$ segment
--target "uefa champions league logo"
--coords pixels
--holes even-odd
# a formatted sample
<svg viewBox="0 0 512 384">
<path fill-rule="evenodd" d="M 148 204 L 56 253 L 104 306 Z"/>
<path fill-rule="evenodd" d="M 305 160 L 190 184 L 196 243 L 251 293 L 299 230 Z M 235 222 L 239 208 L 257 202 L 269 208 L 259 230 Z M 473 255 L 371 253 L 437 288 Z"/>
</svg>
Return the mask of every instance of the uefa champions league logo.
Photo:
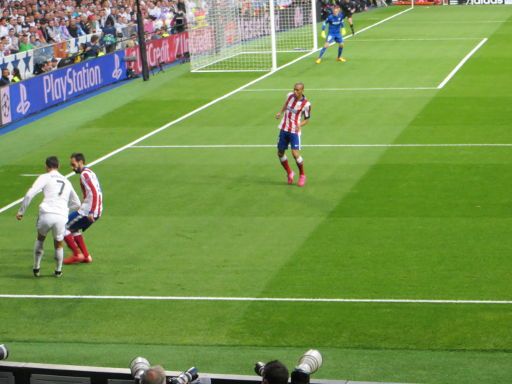
<svg viewBox="0 0 512 384">
<path fill-rule="evenodd" d="M 16 109 L 17 112 L 23 115 L 25 115 L 28 111 L 31 105 L 31 104 L 28 100 L 27 95 L 27 91 L 26 87 L 22 84 L 20 84 L 20 101 Z"/>
<path fill-rule="evenodd" d="M 120 78 L 123 72 L 121 68 L 121 65 L 119 57 L 116 53 L 114 56 L 114 70 L 112 73 L 112 77 L 117 80 Z"/>
</svg>

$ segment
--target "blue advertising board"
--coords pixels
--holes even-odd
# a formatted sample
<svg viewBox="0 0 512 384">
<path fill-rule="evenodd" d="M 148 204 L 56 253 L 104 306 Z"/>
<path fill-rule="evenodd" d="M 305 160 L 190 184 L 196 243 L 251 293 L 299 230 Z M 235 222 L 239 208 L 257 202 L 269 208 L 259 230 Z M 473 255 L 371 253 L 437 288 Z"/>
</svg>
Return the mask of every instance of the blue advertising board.
<svg viewBox="0 0 512 384">
<path fill-rule="evenodd" d="M 19 83 L 12 84 L 8 87 L 2 87 L 2 125 L 7 124 L 48 108 L 55 105 L 66 102 L 73 98 L 98 89 L 107 85 L 126 79 L 126 72 L 124 59 L 125 51 L 118 52 L 52 71 L 43 75 L 37 76 Z"/>
</svg>

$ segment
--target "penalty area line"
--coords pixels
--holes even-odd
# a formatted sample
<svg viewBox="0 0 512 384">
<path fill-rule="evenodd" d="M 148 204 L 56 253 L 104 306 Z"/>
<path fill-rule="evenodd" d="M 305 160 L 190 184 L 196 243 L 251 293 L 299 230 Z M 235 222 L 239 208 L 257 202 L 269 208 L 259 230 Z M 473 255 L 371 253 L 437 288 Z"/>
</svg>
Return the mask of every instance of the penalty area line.
<svg viewBox="0 0 512 384">
<path fill-rule="evenodd" d="M 512 300 L 458 300 L 426 299 L 375 299 L 337 298 L 289 298 L 267 297 L 218 297 L 196 296 L 119 296 L 107 295 L 103 296 L 99 295 L 50 295 L 20 294 L 0 294 L 0 298 L 7 299 L 41 299 L 46 300 L 50 299 L 63 300 L 120 300 L 143 301 L 199 301 L 222 302 L 278 302 L 293 303 L 297 302 L 302 303 L 372 303 L 395 304 L 454 304 L 477 305 L 508 305 L 512 304 Z"/>
<path fill-rule="evenodd" d="M 484 38 L 458 63 L 458 64 L 438 86 L 437 89 L 442 89 L 455 75 L 470 58 L 488 41 L 488 38 Z"/>
</svg>

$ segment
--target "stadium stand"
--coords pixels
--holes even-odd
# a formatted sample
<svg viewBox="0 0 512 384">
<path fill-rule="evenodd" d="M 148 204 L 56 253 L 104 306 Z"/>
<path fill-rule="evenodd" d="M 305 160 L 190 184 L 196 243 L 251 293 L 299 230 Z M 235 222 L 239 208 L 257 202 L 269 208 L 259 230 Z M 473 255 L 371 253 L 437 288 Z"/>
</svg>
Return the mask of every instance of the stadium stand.
<svg viewBox="0 0 512 384">
<path fill-rule="evenodd" d="M 22 80 L 49 71 L 53 68 L 78 62 L 133 45 L 133 37 L 136 31 L 135 0 L 115 1 L 72 0 L 40 1 L 33 0 L 13 1 L 2 0 L 0 4 L 0 67 L 9 69 L 11 74 L 15 68 L 19 68 Z M 144 19 L 144 29 L 148 40 L 161 38 L 184 30 L 186 8 L 183 0 L 169 1 L 142 1 L 142 12 Z M 55 58 L 61 65 L 50 65 Z"/>
</svg>

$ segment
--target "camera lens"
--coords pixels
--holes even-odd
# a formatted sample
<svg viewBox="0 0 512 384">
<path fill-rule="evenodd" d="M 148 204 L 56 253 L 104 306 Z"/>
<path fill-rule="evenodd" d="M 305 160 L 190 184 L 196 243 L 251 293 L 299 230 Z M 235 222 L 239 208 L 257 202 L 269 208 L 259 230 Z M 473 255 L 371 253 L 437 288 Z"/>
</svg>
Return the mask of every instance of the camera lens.
<svg viewBox="0 0 512 384">
<path fill-rule="evenodd" d="M 0 360 L 3 360 L 8 358 L 9 353 L 7 348 L 4 344 L 0 344 Z"/>
<path fill-rule="evenodd" d="M 184 372 L 177 377 L 169 379 L 169 383 L 174 384 L 188 384 L 197 379 L 198 377 L 198 372 L 197 368 L 193 367 L 191 367 L 191 368 Z"/>
<path fill-rule="evenodd" d="M 264 371 L 265 363 L 261 362 L 256 362 L 255 365 L 254 370 L 256 374 L 262 377 L 264 373 Z"/>
<path fill-rule="evenodd" d="M 303 356 L 299 360 L 298 365 L 296 369 L 301 370 L 306 373 L 311 374 L 317 371 L 322 365 L 323 360 L 321 355 L 318 350 L 311 349 L 306 351 Z"/>
<path fill-rule="evenodd" d="M 147 369 L 149 369 L 150 365 L 149 361 L 143 357 L 137 357 L 132 360 L 130 364 L 130 368 L 132 376 L 133 377 L 137 380 L 139 380 L 143 374 Z"/>
</svg>

